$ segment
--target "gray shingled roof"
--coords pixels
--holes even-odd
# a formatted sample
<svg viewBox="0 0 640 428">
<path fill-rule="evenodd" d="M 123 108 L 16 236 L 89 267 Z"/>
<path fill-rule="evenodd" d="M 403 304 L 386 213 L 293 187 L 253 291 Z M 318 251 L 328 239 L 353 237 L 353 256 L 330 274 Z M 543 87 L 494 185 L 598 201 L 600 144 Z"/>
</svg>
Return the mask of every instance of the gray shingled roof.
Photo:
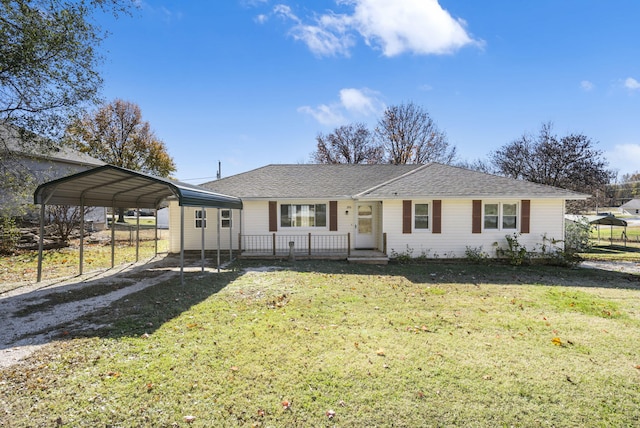
<svg viewBox="0 0 640 428">
<path fill-rule="evenodd" d="M 633 199 L 620 206 L 622 207 L 620 208 L 627 209 L 640 209 L 640 199 Z"/>
<path fill-rule="evenodd" d="M 387 164 L 367 165 L 323 164 L 269 165 L 254 170 L 202 184 L 202 186 L 216 192 L 233 195 L 244 199 L 261 198 L 349 198 L 354 197 L 380 199 L 434 197 L 450 198 L 483 197 L 551 198 L 572 199 L 583 199 L 589 196 L 562 189 L 491 175 L 456 167 L 434 163 L 423 165 L 391 165 Z"/>
<path fill-rule="evenodd" d="M 53 142 L 36 136 L 28 140 L 21 140 L 18 130 L 8 125 L 0 124 L 0 139 L 1 147 L 18 154 L 31 158 L 55 161 L 90 166 L 97 166 L 106 165 L 104 162 L 85 153 L 80 152 L 67 147 L 57 145 Z M 48 147 L 49 150 L 43 150 L 43 146 Z"/>
</svg>

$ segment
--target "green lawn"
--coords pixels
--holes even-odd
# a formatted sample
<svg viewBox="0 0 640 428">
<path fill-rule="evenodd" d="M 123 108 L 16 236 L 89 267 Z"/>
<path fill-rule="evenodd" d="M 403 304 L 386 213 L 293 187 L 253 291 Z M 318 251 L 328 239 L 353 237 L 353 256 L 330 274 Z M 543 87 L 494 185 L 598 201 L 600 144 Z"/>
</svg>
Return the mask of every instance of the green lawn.
<svg viewBox="0 0 640 428">
<path fill-rule="evenodd" d="M 0 401 L 6 426 L 333 426 L 350 427 L 373 426 L 639 426 L 640 414 L 640 276 L 584 269 L 492 266 L 440 262 L 416 265 L 356 266 L 340 262 L 309 263 L 298 262 L 270 272 L 244 271 L 248 264 L 236 264 L 232 270 L 218 274 L 188 274 L 184 286 L 176 279 L 135 294 L 86 319 L 86 324 L 114 323 L 88 334 L 69 330 L 61 331 L 60 340 L 45 347 L 25 363 L 0 371 Z"/>
</svg>

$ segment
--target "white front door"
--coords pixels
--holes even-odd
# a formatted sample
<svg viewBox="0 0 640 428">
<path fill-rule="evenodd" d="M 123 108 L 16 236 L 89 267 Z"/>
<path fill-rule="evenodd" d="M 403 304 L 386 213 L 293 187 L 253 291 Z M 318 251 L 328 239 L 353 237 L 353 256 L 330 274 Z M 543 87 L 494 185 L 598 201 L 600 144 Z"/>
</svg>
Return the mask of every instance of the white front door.
<svg viewBox="0 0 640 428">
<path fill-rule="evenodd" d="M 375 203 L 371 202 L 365 203 L 357 203 L 356 243 L 356 248 L 363 249 L 371 249 L 375 248 L 376 241 L 375 236 Z"/>
</svg>

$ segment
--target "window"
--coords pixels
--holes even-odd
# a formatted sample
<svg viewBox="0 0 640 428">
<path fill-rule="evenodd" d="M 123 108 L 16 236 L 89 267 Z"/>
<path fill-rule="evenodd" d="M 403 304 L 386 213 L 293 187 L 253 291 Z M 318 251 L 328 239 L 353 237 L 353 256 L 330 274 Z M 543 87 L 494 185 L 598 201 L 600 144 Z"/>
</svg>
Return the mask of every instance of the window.
<svg viewBox="0 0 640 428">
<path fill-rule="evenodd" d="M 502 204 L 502 229 L 516 229 L 517 225 L 517 206 L 514 202 L 514 204 Z"/>
<path fill-rule="evenodd" d="M 288 205 L 283 204 L 280 208 L 281 213 L 281 227 L 326 227 L 326 204 L 322 204 L 298 205 L 294 204 Z"/>
<path fill-rule="evenodd" d="M 485 204 L 484 217 L 484 229 L 498 229 L 498 222 L 499 204 Z"/>
<path fill-rule="evenodd" d="M 206 211 L 204 210 L 196 210 L 195 213 L 195 228 L 206 228 Z"/>
<path fill-rule="evenodd" d="M 429 204 L 418 203 L 414 205 L 414 229 L 429 229 Z"/>
<path fill-rule="evenodd" d="M 517 203 L 488 203 L 484 205 L 484 229 L 491 230 L 513 230 L 517 229 Z"/>
<path fill-rule="evenodd" d="M 231 210 L 227 209 L 222 209 L 220 215 L 221 223 L 221 227 L 224 228 L 230 228 L 232 224 L 231 223 Z"/>
</svg>

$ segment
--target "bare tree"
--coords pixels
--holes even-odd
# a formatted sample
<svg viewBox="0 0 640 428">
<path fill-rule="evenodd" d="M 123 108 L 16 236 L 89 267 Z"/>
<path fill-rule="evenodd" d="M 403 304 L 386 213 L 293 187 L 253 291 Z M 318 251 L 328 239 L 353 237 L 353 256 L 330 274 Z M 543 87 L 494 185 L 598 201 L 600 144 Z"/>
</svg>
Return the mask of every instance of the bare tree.
<svg viewBox="0 0 640 428">
<path fill-rule="evenodd" d="M 437 126 L 426 110 L 412 102 L 409 103 L 391 106 L 386 108 L 375 130 L 375 135 L 379 143 L 385 148 L 388 161 L 393 164 L 406 164 L 410 163 L 419 164 L 431 162 L 438 162 L 450 165 L 456 158 L 456 147 L 450 147 L 445 133 L 439 130 Z"/>
<path fill-rule="evenodd" d="M 380 145 L 376 145 L 370 132 L 363 123 L 356 123 L 338 127 L 331 133 L 327 135 L 320 134 L 316 137 L 317 143 L 317 150 L 311 154 L 312 161 L 316 163 L 333 164 L 374 164 L 381 163 L 384 157 L 384 153 L 383 149 Z"/>
<path fill-rule="evenodd" d="M 47 213 L 51 223 L 55 227 L 55 232 L 60 238 L 62 242 L 67 243 L 70 235 L 74 229 L 80 226 L 82 216 L 85 216 L 92 211 L 93 207 L 84 207 L 84 215 L 80 207 L 63 205 L 52 205 L 47 207 Z"/>
<path fill-rule="evenodd" d="M 579 192 L 595 195 L 596 190 L 603 189 L 613 175 L 611 171 L 607 170 L 607 162 L 603 157 L 602 152 L 594 148 L 594 142 L 583 134 L 572 134 L 562 137 L 553 134 L 551 122 L 542 125 L 540 132 L 537 136 L 524 135 L 518 139 L 504 146 L 491 154 L 491 161 L 498 172 L 505 176 L 563 188 Z"/>
</svg>

